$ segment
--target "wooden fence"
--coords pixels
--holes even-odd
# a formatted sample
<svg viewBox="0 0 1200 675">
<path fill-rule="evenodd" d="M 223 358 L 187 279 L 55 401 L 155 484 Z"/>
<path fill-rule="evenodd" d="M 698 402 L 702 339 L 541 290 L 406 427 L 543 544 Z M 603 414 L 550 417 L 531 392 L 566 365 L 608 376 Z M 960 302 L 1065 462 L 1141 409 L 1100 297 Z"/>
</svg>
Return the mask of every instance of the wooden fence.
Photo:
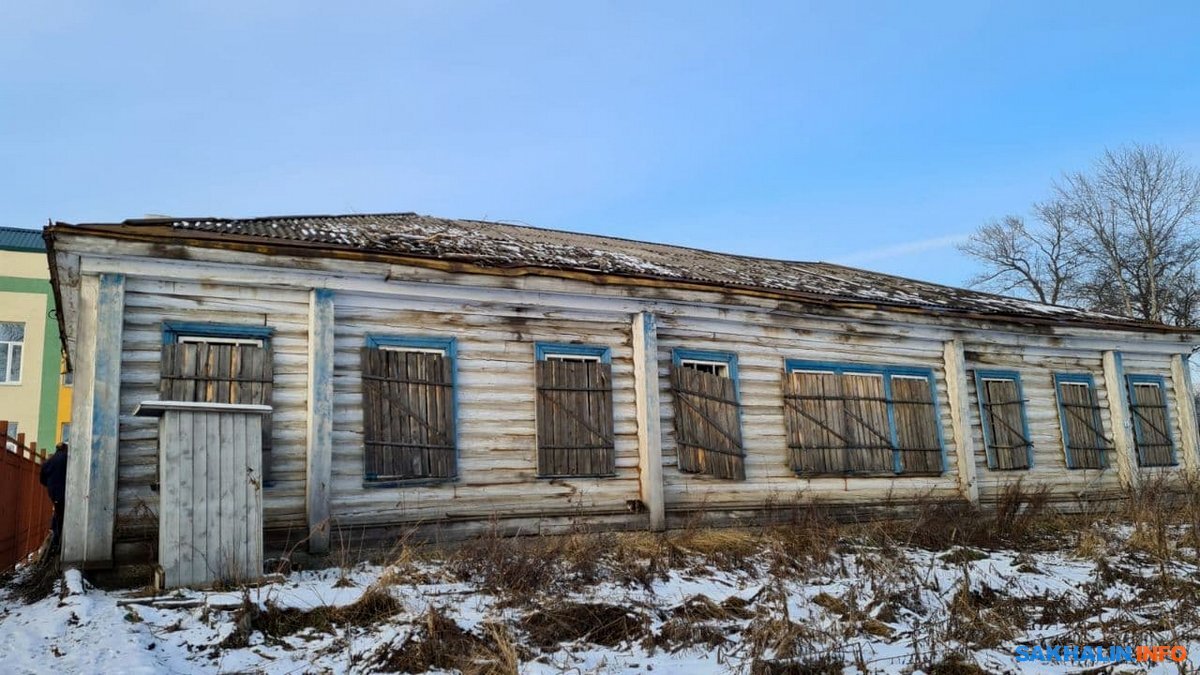
<svg viewBox="0 0 1200 675">
<path fill-rule="evenodd" d="M 18 434 L 14 437 L 8 437 L 8 422 L 0 420 L 0 572 L 8 571 L 42 545 L 48 533 L 53 509 L 45 489 L 40 483 L 39 477 L 41 464 L 44 458 L 36 443 L 25 444 L 25 434 Z"/>
</svg>

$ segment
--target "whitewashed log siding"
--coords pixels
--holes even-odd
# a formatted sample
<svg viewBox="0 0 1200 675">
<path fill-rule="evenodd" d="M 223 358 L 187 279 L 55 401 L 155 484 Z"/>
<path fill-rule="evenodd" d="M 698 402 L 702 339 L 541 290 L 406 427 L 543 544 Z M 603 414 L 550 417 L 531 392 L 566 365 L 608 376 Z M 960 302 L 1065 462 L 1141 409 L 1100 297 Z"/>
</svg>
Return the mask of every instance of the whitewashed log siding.
<svg viewBox="0 0 1200 675">
<path fill-rule="evenodd" d="M 336 353 L 334 375 L 335 408 L 332 515 L 339 527 L 473 519 L 484 513 L 513 517 L 570 516 L 574 514 L 631 517 L 627 501 L 639 499 L 637 427 L 635 414 L 630 321 L 628 316 L 578 313 L 565 321 L 510 305 L 430 302 L 347 293 L 337 295 Z M 456 381 L 459 479 L 444 484 L 394 487 L 364 487 L 362 403 L 360 350 L 368 334 L 457 338 Z M 562 478 L 543 481 L 536 476 L 534 343 L 579 343 L 611 348 L 612 359 L 616 476 L 608 478 Z"/>
<path fill-rule="evenodd" d="M 268 483 L 264 493 L 264 522 L 267 529 L 306 531 L 305 497 L 309 292 L 305 290 L 262 288 L 246 285 L 219 284 L 134 277 L 127 279 L 121 393 L 120 460 L 118 471 L 117 525 L 118 539 L 144 537 L 146 528 L 153 528 L 158 512 L 158 493 L 152 489 L 158 474 L 158 421 L 132 415 L 139 402 L 159 398 L 159 383 L 164 321 L 269 326 L 275 330 L 271 343 L 275 382 L 273 397 L 271 467 L 265 467 Z"/>
<path fill-rule="evenodd" d="M 815 318 L 791 325 L 762 314 L 754 322 L 713 324 L 679 317 L 663 317 L 659 327 L 661 413 L 665 435 L 663 447 L 665 495 L 668 513 L 687 518 L 686 514 L 702 509 L 755 511 L 774 506 L 780 508 L 815 499 L 833 503 L 934 498 L 959 498 L 959 493 L 944 376 L 942 342 L 927 337 L 848 334 L 840 322 Z M 877 365 L 930 367 L 934 372 L 937 385 L 936 398 L 941 414 L 942 437 L 950 460 L 942 476 L 911 476 L 856 478 L 824 477 L 800 478 L 789 468 L 784 413 L 782 401 L 784 362 L 788 359 Z M 677 470 L 672 420 L 674 409 L 668 374 L 672 347 L 737 353 L 742 414 L 742 435 L 746 450 L 746 481 L 730 481 L 683 473 Z"/>
<path fill-rule="evenodd" d="M 1058 500 L 1067 501 L 1108 496 L 1122 488 L 1111 450 L 1108 454 L 1107 466 L 1104 470 L 1067 468 L 1054 374 L 1062 373 L 1090 375 L 1094 380 L 1105 438 L 1112 442 L 1112 425 L 1100 351 L 1079 352 L 1068 349 L 1046 350 L 1016 349 L 969 343 L 964 346 L 969 371 L 977 369 L 1011 371 L 1019 374 L 1025 401 L 1025 412 L 1033 448 L 1033 467 L 1028 470 L 1002 471 L 988 468 L 975 377 L 969 377 L 971 425 L 976 451 L 976 462 L 981 501 L 987 503 L 996 501 L 1008 485 L 1019 480 L 1028 488 L 1047 487 Z"/>
<path fill-rule="evenodd" d="M 309 536 L 309 517 L 327 500 L 333 546 L 346 533 L 433 524 L 472 523 L 483 529 L 493 517 L 534 532 L 579 518 L 616 527 L 677 525 L 694 517 L 733 518 L 813 500 L 853 506 L 935 499 L 964 500 L 945 369 L 946 344 L 961 340 L 967 374 L 972 458 L 980 500 L 991 503 L 1012 480 L 1047 486 L 1064 502 L 1112 495 L 1122 488 L 1112 461 L 1105 470 L 1066 470 L 1053 373 L 1089 373 L 1095 380 L 1106 435 L 1112 428 L 1101 360 L 1103 351 L 1119 351 L 1127 373 L 1160 374 L 1172 383 L 1172 362 L 1191 353 L 1191 336 L 1109 328 L 1037 326 L 864 307 L 837 307 L 722 292 L 596 284 L 573 279 L 450 272 L 383 263 L 174 247 L 63 234 L 57 250 L 68 327 L 96 308 L 78 292 L 80 280 L 111 272 L 125 274 L 123 337 L 121 347 L 119 453 L 116 487 L 118 544 L 153 538 L 159 512 L 156 483 L 158 435 L 156 423 L 131 415 L 136 403 L 157 397 L 163 321 L 258 325 L 274 329 L 273 455 L 263 496 L 264 528 L 294 543 Z M 784 363 L 786 359 L 931 368 L 947 468 L 940 476 L 798 478 L 789 468 L 782 394 Z M 369 334 L 456 339 L 458 479 L 438 484 L 374 487 L 364 482 L 360 350 Z M 616 475 L 608 478 L 538 479 L 536 473 L 534 346 L 538 342 L 607 346 L 612 358 Z M 737 354 L 746 480 L 734 481 L 681 473 L 676 465 L 670 385 L 671 349 L 679 347 Z M 1030 471 L 999 472 L 988 469 L 972 372 L 978 368 L 1019 371 L 1035 453 Z M 327 289 L 334 316 L 332 453 L 327 497 L 308 488 L 306 477 L 309 442 L 310 323 L 313 289 Z M 644 436 L 649 423 L 638 416 L 634 337 L 643 345 L 655 345 L 657 368 L 643 362 L 639 377 L 657 378 L 658 408 L 659 444 Z M 656 491 L 645 489 L 639 457 L 657 457 L 661 449 L 661 508 L 664 515 L 643 510 Z M 80 383 L 94 367 L 86 330 L 68 337 Z M 1195 425 L 1166 387 L 1177 453 L 1183 452 L 1181 424 Z M 640 324 L 657 326 L 652 340 L 634 328 Z M 1177 473 L 1194 458 L 1177 468 L 1145 470 L 1139 473 Z M 90 414 L 86 403 L 77 403 L 76 416 Z"/>
</svg>

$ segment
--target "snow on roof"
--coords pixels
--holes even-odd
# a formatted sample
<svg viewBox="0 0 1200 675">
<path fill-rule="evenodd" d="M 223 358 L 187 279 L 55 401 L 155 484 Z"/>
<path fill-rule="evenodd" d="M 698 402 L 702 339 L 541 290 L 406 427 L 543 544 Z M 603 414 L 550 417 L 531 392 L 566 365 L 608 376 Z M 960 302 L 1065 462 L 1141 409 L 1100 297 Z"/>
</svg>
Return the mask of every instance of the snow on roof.
<svg viewBox="0 0 1200 675">
<path fill-rule="evenodd" d="M 242 219 L 208 218 L 145 218 L 110 224 L 79 225 L 83 228 L 135 230 L 143 234 L 217 236 L 227 240 L 248 239 L 280 243 L 297 242 L 331 248 L 463 262 L 490 268 L 543 268 L 704 284 L 735 290 L 766 291 L 803 295 L 805 300 L 894 306 L 938 312 L 961 313 L 1091 324 L 1115 324 L 1148 328 L 1165 327 L 1120 317 L 930 283 L 822 262 L 797 262 L 735 255 L 682 247 L 487 221 L 446 219 L 409 213 L 394 214 L 266 217 Z"/>
</svg>

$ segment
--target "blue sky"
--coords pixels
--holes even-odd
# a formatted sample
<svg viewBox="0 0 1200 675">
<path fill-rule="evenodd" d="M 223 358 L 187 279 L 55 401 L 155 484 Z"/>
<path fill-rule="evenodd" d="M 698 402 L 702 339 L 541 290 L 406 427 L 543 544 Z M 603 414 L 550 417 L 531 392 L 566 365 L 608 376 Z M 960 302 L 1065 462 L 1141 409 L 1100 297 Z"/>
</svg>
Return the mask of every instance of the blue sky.
<svg viewBox="0 0 1200 675">
<path fill-rule="evenodd" d="M 962 283 L 973 267 L 953 250 L 953 243 L 990 218 L 1026 209 L 1062 170 L 1083 168 L 1106 147 L 1134 141 L 1166 144 L 1200 160 L 1200 4 L 1108 2 L 905 3 L 485 2 L 150 2 L 44 0 L 0 3 L 0 224 L 39 228 L 49 218 L 74 222 L 116 220 L 150 214 L 231 216 L 400 211 L 503 220 L 781 258 L 834 261 L 952 284 Z"/>
</svg>

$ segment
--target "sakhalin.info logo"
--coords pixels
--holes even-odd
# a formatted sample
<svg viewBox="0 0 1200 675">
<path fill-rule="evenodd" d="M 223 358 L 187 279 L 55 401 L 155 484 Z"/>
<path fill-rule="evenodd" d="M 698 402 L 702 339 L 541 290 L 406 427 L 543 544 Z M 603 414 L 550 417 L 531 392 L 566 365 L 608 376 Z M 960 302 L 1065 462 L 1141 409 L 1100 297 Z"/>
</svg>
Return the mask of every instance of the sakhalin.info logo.
<svg viewBox="0 0 1200 675">
<path fill-rule="evenodd" d="M 1026 646 L 1022 645 L 1015 648 L 1014 652 L 1017 662 L 1068 663 L 1080 663 L 1159 662 L 1169 660 L 1181 663 L 1187 660 L 1188 649 L 1184 646 L 1146 645 L 1133 646 L 1127 645 L 1093 646 L 1063 645 L 1040 645 Z"/>
</svg>

